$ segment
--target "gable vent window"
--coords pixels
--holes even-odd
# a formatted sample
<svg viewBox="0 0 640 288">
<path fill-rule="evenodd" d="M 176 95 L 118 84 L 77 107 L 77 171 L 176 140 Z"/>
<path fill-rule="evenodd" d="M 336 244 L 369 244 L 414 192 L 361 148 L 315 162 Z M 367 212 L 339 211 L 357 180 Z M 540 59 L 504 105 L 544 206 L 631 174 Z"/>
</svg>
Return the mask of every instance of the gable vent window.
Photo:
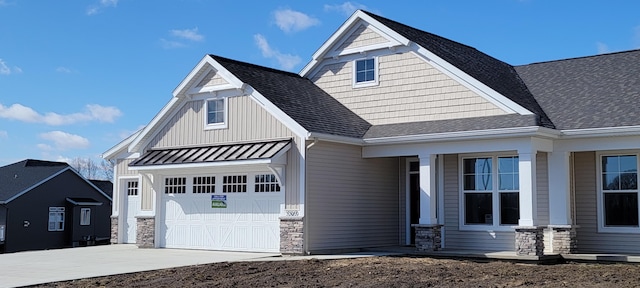
<svg viewBox="0 0 640 288">
<path fill-rule="evenodd" d="M 206 128 L 211 129 L 226 128 L 226 118 L 227 102 L 226 97 L 222 99 L 211 99 L 206 101 Z"/>
<path fill-rule="evenodd" d="M 370 86 L 378 84 L 378 79 L 377 58 L 370 58 L 368 59 L 364 59 L 356 60 L 354 64 L 354 87 Z"/>
</svg>

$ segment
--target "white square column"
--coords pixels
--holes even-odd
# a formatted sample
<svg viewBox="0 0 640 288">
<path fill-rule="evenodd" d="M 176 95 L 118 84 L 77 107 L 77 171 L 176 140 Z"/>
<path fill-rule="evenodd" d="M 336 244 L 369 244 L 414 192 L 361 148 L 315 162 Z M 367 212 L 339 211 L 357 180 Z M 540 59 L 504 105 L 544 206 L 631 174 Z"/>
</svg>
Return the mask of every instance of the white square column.
<svg viewBox="0 0 640 288">
<path fill-rule="evenodd" d="M 420 213 L 419 224 L 438 224 L 437 213 L 437 187 L 436 183 L 437 155 L 433 154 L 428 154 L 426 155 L 420 155 L 419 160 L 420 166 L 419 170 L 420 174 Z"/>
<path fill-rule="evenodd" d="M 519 200 L 520 218 L 517 226 L 534 226 L 538 224 L 537 215 L 537 201 L 536 196 L 537 188 L 536 181 L 537 177 L 536 172 L 536 152 L 519 152 Z"/>
<path fill-rule="evenodd" d="M 572 225 L 571 204 L 571 187 L 570 181 L 571 177 L 570 173 L 570 152 L 553 152 L 548 154 L 549 168 L 549 207 L 550 225 Z"/>
</svg>

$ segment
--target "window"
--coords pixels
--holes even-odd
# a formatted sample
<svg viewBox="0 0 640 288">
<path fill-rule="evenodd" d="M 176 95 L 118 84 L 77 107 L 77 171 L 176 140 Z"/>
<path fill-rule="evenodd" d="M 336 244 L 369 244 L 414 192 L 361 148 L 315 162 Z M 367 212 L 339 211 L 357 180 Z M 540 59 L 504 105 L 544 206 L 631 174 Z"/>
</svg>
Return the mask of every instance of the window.
<svg viewBox="0 0 640 288">
<path fill-rule="evenodd" d="M 255 192 L 279 192 L 280 190 L 280 186 L 277 182 L 277 180 L 274 174 L 257 174 L 259 175 L 255 175 Z"/>
<path fill-rule="evenodd" d="M 215 193 L 215 177 L 213 176 L 204 176 L 200 177 L 193 177 L 193 193 Z"/>
<path fill-rule="evenodd" d="M 64 231 L 65 212 L 65 208 L 63 207 L 49 207 L 48 232 L 49 231 Z"/>
<path fill-rule="evenodd" d="M 519 218 L 519 161 L 517 156 L 498 157 L 493 156 L 489 157 L 462 158 L 462 191 L 463 219 L 462 223 L 465 225 L 488 225 L 492 226 L 503 225 L 517 225 Z"/>
<path fill-rule="evenodd" d="M 182 194 L 186 193 L 186 178 L 184 177 L 171 177 L 169 178 L 165 178 L 165 194 Z"/>
<path fill-rule="evenodd" d="M 138 194 L 138 181 L 136 180 L 132 180 L 134 181 L 127 181 L 127 195 L 130 196 L 137 196 Z"/>
<path fill-rule="evenodd" d="M 600 190 L 602 206 L 603 224 L 604 227 L 639 227 L 638 190 L 638 175 L 637 171 L 638 167 L 638 155 L 603 155 L 601 158 L 601 169 Z"/>
<path fill-rule="evenodd" d="M 376 69 L 377 63 L 376 58 L 372 58 L 368 59 L 361 59 L 355 61 L 354 70 L 354 87 L 376 85 L 378 84 L 377 75 L 377 67 Z"/>
<path fill-rule="evenodd" d="M 224 127 L 226 118 L 226 99 L 213 99 L 211 100 L 207 100 L 206 103 L 207 108 L 206 123 L 208 127 L 218 128 L 219 127 Z"/>
<path fill-rule="evenodd" d="M 245 175 L 234 175 L 232 176 L 223 176 L 223 193 L 242 193 L 247 192 L 247 176 Z"/>
<path fill-rule="evenodd" d="M 81 208 L 80 219 L 80 225 L 82 226 L 86 226 L 90 225 L 91 208 Z"/>
</svg>

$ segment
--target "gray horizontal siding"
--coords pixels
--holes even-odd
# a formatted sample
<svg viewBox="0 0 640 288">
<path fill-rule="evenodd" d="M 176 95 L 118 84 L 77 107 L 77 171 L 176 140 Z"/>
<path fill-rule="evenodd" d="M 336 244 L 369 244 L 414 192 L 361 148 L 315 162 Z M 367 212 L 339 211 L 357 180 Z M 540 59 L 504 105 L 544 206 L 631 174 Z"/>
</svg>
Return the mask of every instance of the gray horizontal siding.
<svg viewBox="0 0 640 288">
<path fill-rule="evenodd" d="M 307 225 L 306 229 L 307 247 L 309 251 L 356 248 L 395 245 L 399 245 L 399 211 L 398 162 L 397 158 L 371 159 L 362 159 L 361 154 L 361 147 L 355 146 L 323 142 L 319 142 L 307 151 L 307 190 L 306 213 Z"/>
</svg>

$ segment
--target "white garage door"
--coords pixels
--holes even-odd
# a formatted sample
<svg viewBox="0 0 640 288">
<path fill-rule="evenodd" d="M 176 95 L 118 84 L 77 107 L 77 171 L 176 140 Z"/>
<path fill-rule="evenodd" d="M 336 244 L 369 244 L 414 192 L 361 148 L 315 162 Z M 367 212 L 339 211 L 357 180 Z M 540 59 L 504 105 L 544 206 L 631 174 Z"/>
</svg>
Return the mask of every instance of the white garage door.
<svg viewBox="0 0 640 288">
<path fill-rule="evenodd" d="M 233 182 L 239 179 L 249 179 L 245 184 L 231 183 L 219 183 L 209 190 L 206 186 L 194 184 L 199 177 L 177 177 L 165 179 L 165 185 L 162 202 L 162 211 L 164 211 L 164 221 L 161 226 L 161 247 L 173 248 L 267 252 L 279 252 L 280 245 L 279 226 L 280 205 L 284 202 L 283 191 L 270 191 L 273 185 L 267 184 L 267 192 L 256 192 L 255 189 L 264 190 L 265 186 L 256 182 L 261 175 L 264 179 L 265 174 L 256 175 L 252 174 L 244 178 L 230 178 L 216 177 L 219 182 Z M 226 196 L 226 207 L 212 208 L 212 195 L 216 203 Z"/>
</svg>

